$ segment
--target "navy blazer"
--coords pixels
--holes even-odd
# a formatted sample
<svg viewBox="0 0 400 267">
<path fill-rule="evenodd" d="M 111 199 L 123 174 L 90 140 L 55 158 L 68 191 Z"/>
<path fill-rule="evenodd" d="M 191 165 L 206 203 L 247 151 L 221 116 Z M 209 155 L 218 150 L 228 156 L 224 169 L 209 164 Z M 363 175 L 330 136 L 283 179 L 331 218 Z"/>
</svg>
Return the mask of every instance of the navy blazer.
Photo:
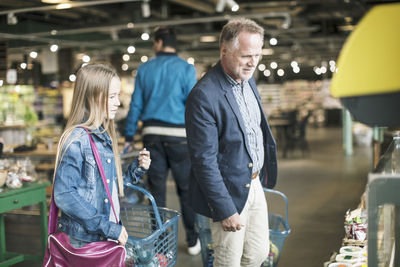
<svg viewBox="0 0 400 267">
<path fill-rule="evenodd" d="M 194 86 L 188 97 L 186 104 L 185 115 L 187 138 L 192 165 L 191 169 L 189 190 L 190 194 L 189 205 L 198 213 L 211 218 L 215 221 L 220 221 L 232 215 L 236 212 L 240 214 L 244 207 L 248 196 L 252 173 L 252 162 L 249 145 L 245 133 L 245 125 L 243 120 L 231 86 L 228 82 L 224 73 L 220 61 Z M 264 165 L 260 173 L 260 178 L 263 185 L 271 189 L 276 185 L 277 173 L 276 144 L 265 116 L 255 82 L 253 78 L 248 81 L 256 97 L 261 113 L 261 127 L 263 134 L 265 157 Z"/>
</svg>

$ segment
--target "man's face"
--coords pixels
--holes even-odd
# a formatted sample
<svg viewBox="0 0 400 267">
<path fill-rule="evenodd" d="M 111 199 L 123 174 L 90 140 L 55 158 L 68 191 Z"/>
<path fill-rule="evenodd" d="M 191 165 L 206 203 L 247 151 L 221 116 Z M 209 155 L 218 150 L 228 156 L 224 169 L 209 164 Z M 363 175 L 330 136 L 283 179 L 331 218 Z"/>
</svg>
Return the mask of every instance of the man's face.
<svg viewBox="0 0 400 267">
<path fill-rule="evenodd" d="M 249 80 L 252 76 L 260 59 L 262 54 L 262 50 L 263 42 L 261 35 L 254 33 L 245 32 L 241 32 L 238 37 L 237 42 L 222 44 L 221 51 L 221 62 L 225 72 L 233 78 L 240 83 L 245 80 Z"/>
</svg>

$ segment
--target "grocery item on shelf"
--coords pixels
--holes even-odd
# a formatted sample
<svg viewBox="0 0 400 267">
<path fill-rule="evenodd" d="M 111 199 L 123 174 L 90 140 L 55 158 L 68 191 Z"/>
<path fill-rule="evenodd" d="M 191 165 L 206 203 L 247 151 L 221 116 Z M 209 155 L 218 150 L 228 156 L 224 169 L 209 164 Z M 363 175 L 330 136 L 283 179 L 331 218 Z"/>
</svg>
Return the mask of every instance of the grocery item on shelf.
<svg viewBox="0 0 400 267">
<path fill-rule="evenodd" d="M 362 255 L 363 251 L 363 248 L 356 246 L 344 246 L 340 248 L 339 253 L 344 253 L 352 255 Z"/>
<path fill-rule="evenodd" d="M 335 259 L 337 263 L 338 262 L 343 263 L 348 263 L 352 264 L 364 259 L 366 259 L 366 257 L 360 254 L 355 254 L 341 253 L 337 255 Z"/>
<path fill-rule="evenodd" d="M 345 228 L 346 237 L 350 239 L 360 240 L 362 241 L 366 240 L 367 236 L 367 218 L 365 209 L 359 208 L 352 211 L 347 211 L 346 216 L 344 228 Z"/>
<path fill-rule="evenodd" d="M 348 263 L 336 262 L 332 263 L 331 263 L 327 266 L 330 267 L 352 267 L 353 265 Z"/>
</svg>

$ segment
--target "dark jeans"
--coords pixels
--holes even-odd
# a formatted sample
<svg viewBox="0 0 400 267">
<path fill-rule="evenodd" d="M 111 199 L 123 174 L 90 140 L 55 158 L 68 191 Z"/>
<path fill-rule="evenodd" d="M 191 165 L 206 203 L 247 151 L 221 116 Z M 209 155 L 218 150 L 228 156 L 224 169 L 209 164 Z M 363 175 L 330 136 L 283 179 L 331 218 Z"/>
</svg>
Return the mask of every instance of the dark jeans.
<svg viewBox="0 0 400 267">
<path fill-rule="evenodd" d="M 180 204 L 183 221 L 186 233 L 186 240 L 189 246 L 194 246 L 197 240 L 198 236 L 194 228 L 195 214 L 191 207 L 188 204 L 189 176 L 191 163 L 188 150 L 186 138 L 155 135 L 146 135 L 143 139 L 144 146 L 149 152 L 150 150 L 151 162 L 150 168 L 148 171 L 148 176 L 149 188 L 151 193 L 155 199 L 158 206 L 162 207 L 166 207 L 166 182 L 168 174 L 170 168 L 175 181 L 177 193 L 179 197 Z"/>
</svg>

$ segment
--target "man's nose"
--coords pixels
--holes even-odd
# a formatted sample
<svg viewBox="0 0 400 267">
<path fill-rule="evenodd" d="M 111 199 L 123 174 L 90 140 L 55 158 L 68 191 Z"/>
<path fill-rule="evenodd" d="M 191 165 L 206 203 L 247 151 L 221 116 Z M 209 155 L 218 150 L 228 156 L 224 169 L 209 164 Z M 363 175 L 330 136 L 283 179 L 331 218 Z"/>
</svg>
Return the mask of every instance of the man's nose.
<svg viewBox="0 0 400 267">
<path fill-rule="evenodd" d="M 256 56 L 252 56 L 251 58 L 250 56 L 249 65 L 249 66 L 253 66 L 254 67 L 257 63 L 257 57 Z"/>
</svg>

